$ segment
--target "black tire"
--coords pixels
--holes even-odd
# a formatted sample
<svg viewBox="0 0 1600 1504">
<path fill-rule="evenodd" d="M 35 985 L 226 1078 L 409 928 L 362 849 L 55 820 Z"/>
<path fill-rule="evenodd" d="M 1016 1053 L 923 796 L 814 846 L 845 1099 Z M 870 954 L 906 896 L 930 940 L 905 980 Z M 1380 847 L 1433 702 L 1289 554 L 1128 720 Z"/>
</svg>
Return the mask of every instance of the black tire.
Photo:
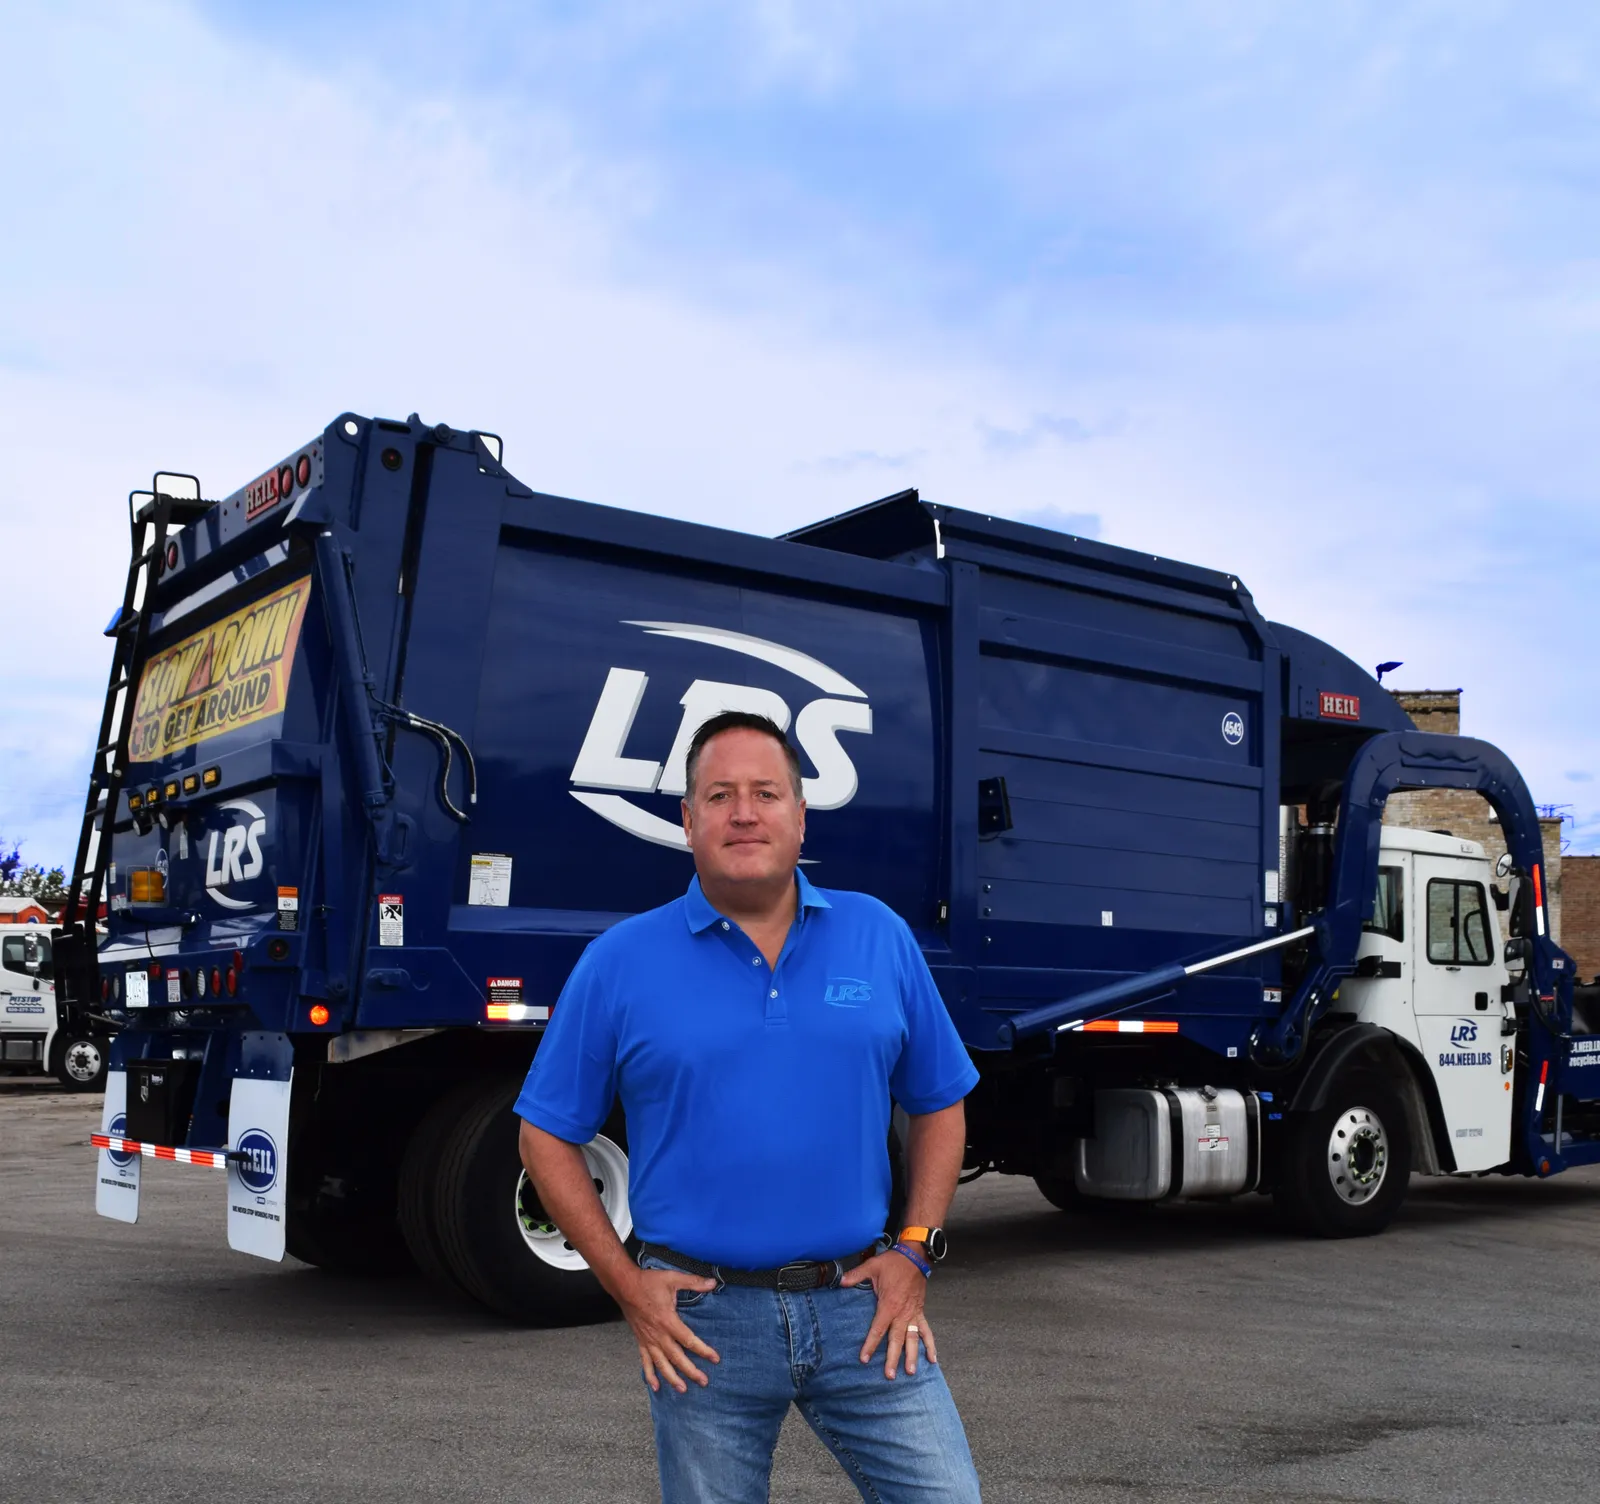
<svg viewBox="0 0 1600 1504">
<path fill-rule="evenodd" d="M 1292 1116 L 1286 1126 L 1280 1170 L 1273 1196 L 1290 1224 L 1307 1235 L 1326 1238 L 1371 1236 L 1385 1230 L 1407 1195 L 1412 1164 L 1412 1144 L 1405 1107 L 1392 1086 L 1375 1074 L 1349 1071 L 1334 1082 L 1325 1108 Z"/>
<path fill-rule="evenodd" d="M 456 1283 L 482 1304 L 519 1323 L 541 1326 L 573 1325 L 612 1318 L 618 1311 L 595 1277 L 549 1222 L 523 1172 L 519 1151 L 520 1120 L 512 1110 L 522 1082 L 514 1080 L 488 1086 L 462 1108 L 439 1147 L 433 1203 L 433 1225 L 444 1260 Z M 596 1181 L 603 1198 L 620 1207 L 629 1234 L 632 1220 L 626 1218 L 626 1136 L 616 1115 L 589 1150 L 598 1160 Z M 571 1267 L 561 1267 L 551 1259 L 563 1260 Z"/>
<path fill-rule="evenodd" d="M 1045 1199 L 1059 1210 L 1067 1212 L 1082 1211 L 1089 1199 L 1079 1192 L 1072 1177 L 1040 1175 L 1034 1177 L 1036 1186 Z"/>
<path fill-rule="evenodd" d="M 65 1089 L 72 1092 L 104 1092 L 109 1056 L 109 1042 L 101 1036 L 82 1033 L 58 1036 L 52 1048 L 50 1070 Z"/>
<path fill-rule="evenodd" d="M 1073 1177 L 1047 1176 L 1034 1176 L 1036 1186 L 1044 1197 L 1060 1211 L 1078 1215 L 1092 1215 L 1104 1218 L 1129 1218 L 1148 1215 L 1156 1202 L 1106 1198 L 1084 1194 L 1078 1190 Z"/>
<path fill-rule="evenodd" d="M 418 1270 L 431 1282 L 449 1294 L 477 1299 L 456 1276 L 446 1256 L 438 1224 L 437 1194 L 440 1166 L 446 1142 L 464 1114 L 472 1109 L 483 1095 L 482 1083 L 473 1083 L 446 1094 L 423 1118 L 407 1146 L 400 1173 L 398 1212 L 401 1231 Z"/>
</svg>

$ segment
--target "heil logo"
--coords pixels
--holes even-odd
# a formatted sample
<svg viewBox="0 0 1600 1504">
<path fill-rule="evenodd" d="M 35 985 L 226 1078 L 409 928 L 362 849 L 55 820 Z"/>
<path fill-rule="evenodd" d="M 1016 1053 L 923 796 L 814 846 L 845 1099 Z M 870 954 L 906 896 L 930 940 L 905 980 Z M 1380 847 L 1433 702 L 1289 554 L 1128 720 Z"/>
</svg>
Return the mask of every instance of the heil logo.
<svg viewBox="0 0 1600 1504">
<path fill-rule="evenodd" d="M 119 1113 L 113 1117 L 106 1130 L 109 1137 L 121 1139 L 126 1138 L 127 1122 L 125 1114 Z M 108 1149 L 106 1152 L 112 1164 L 119 1169 L 126 1169 L 137 1156 L 133 1153 Z"/>
<path fill-rule="evenodd" d="M 278 1178 L 278 1151 L 274 1139 L 263 1130 L 251 1128 L 241 1134 L 235 1148 L 244 1157 L 236 1163 L 239 1180 L 246 1189 L 257 1195 L 264 1195 L 271 1191 Z"/>
<path fill-rule="evenodd" d="M 721 628 L 674 622 L 624 621 L 652 635 L 718 647 L 774 665 L 824 691 L 792 715 L 788 703 L 776 692 L 749 685 L 695 678 L 679 700 L 683 713 L 675 739 L 664 761 L 626 756 L 624 751 L 649 680 L 644 671 L 611 666 L 570 776 L 572 797 L 614 825 L 639 838 L 680 850 L 688 849 L 681 826 L 639 807 L 623 793 L 684 795 L 688 746 L 700 724 L 725 709 L 764 714 L 793 736 L 818 771 L 804 782 L 803 794 L 810 810 L 833 810 L 848 804 L 858 790 L 858 776 L 853 762 L 839 740 L 839 732 L 872 733 L 873 719 L 866 692 L 823 662 L 785 645 Z"/>
</svg>

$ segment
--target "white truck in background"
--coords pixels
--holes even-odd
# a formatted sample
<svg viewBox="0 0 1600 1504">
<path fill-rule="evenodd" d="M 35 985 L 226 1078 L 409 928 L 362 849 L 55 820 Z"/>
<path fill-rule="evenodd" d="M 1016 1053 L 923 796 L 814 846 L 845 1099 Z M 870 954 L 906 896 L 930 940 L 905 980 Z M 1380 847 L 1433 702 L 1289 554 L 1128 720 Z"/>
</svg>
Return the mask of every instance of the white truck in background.
<svg viewBox="0 0 1600 1504">
<path fill-rule="evenodd" d="M 57 1003 L 50 932 L 38 924 L 7 925 L 0 933 L 0 1069 L 7 1073 L 53 1073 L 67 1090 L 88 1092 L 104 1090 L 109 1045 L 102 1035 L 62 1028 Z"/>
</svg>

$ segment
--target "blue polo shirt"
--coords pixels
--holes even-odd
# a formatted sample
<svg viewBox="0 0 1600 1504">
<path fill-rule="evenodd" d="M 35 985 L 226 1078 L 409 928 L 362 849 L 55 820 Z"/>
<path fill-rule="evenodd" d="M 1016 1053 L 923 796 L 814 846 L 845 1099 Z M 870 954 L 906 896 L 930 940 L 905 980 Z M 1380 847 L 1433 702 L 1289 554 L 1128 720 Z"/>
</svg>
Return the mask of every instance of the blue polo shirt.
<svg viewBox="0 0 1600 1504">
<path fill-rule="evenodd" d="M 559 998 L 515 1109 L 524 1120 L 579 1145 L 595 1137 L 619 1098 L 627 1119 L 634 1227 L 642 1238 L 709 1262 L 750 1269 L 772 1268 L 797 1259 L 828 1259 L 866 1247 L 884 1229 L 891 1192 L 887 1146 L 892 1098 L 913 1115 L 938 1111 L 963 1099 L 978 1079 L 909 928 L 893 911 L 867 894 L 816 890 L 799 871 L 797 916 L 774 969 L 740 928 L 709 905 L 696 878 L 683 898 L 618 924 L 587 946 Z"/>
</svg>

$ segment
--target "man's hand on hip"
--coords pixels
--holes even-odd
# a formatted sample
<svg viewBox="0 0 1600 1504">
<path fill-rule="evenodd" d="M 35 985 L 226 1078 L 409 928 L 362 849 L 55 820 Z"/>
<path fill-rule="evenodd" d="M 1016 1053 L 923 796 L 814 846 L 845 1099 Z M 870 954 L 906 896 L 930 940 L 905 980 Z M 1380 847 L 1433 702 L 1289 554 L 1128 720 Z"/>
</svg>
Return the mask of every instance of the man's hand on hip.
<svg viewBox="0 0 1600 1504">
<path fill-rule="evenodd" d="M 848 1287 L 870 1282 L 876 1298 L 876 1313 L 859 1356 L 863 1364 L 869 1361 L 886 1334 L 888 1340 L 884 1370 L 886 1378 L 895 1379 L 903 1351 L 907 1374 L 917 1372 L 919 1340 L 930 1362 L 938 1363 L 934 1336 L 923 1312 L 927 1279 L 910 1259 L 891 1248 L 865 1261 L 842 1277 L 841 1286 Z"/>
<path fill-rule="evenodd" d="M 677 1313 L 676 1298 L 678 1290 L 707 1292 L 717 1288 L 715 1280 L 676 1270 L 640 1270 L 627 1280 L 624 1287 L 613 1292 L 638 1344 L 644 1376 L 652 1391 L 659 1392 L 661 1378 L 681 1394 L 687 1391 L 685 1376 L 703 1386 L 709 1381 L 688 1355 L 692 1353 L 712 1363 L 721 1362 L 718 1353 L 695 1334 Z"/>
</svg>

